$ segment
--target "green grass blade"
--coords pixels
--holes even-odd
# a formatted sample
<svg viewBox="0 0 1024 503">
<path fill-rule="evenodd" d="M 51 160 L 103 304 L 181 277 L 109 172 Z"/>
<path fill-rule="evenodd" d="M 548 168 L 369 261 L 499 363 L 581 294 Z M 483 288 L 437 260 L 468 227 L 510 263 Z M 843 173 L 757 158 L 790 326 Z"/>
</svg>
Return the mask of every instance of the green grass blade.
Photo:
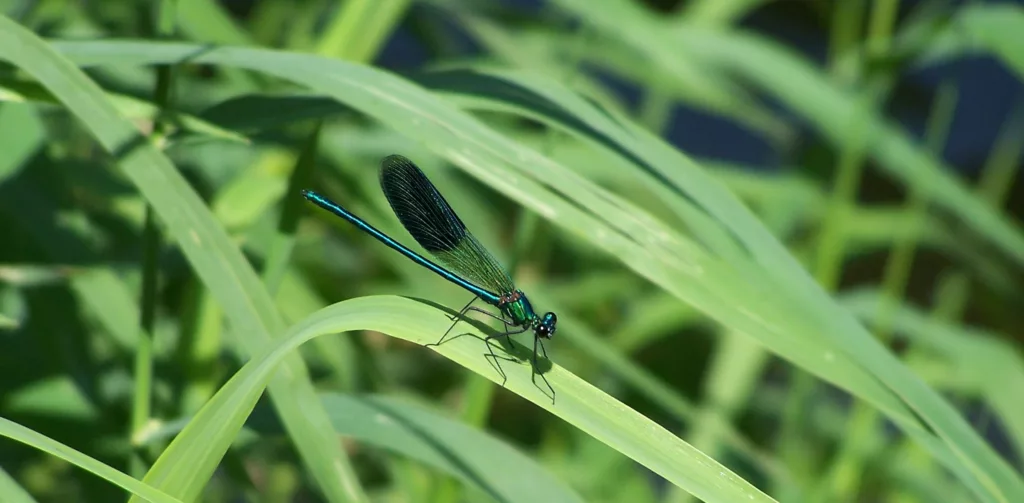
<svg viewBox="0 0 1024 503">
<path fill-rule="evenodd" d="M 0 499 L 9 503 L 36 503 L 36 500 L 23 488 L 0 466 Z"/>
<path fill-rule="evenodd" d="M 510 352 L 523 363 L 501 362 L 507 377 L 506 388 L 554 414 L 695 495 L 709 502 L 774 501 L 723 466 L 694 449 L 671 433 L 558 366 L 542 364 L 541 369 L 557 393 L 555 405 L 531 380 L 530 349 L 515 342 Z M 422 345 L 437 342 L 437 336 L 450 326 L 449 315 L 424 303 L 399 297 L 383 296 L 352 299 L 324 308 L 297 324 L 284 336 L 274 341 L 261 356 L 255 357 L 240 370 L 195 417 L 167 448 L 168 458 L 201 459 L 219 459 L 227 449 L 227 444 L 212 445 L 209 438 L 235 437 L 281 360 L 303 343 L 319 335 L 356 330 L 374 330 Z M 434 351 L 495 382 L 501 383 L 501 378 L 489 362 L 483 337 L 476 322 L 461 324 L 467 335 L 449 338 L 443 345 L 431 347 Z M 217 463 L 177 464 L 167 470 L 159 470 L 159 460 L 153 470 L 161 477 L 148 481 L 159 486 L 183 483 L 194 478 L 207 479 Z"/>
<path fill-rule="evenodd" d="M 988 467 L 985 471 L 975 467 L 975 475 L 985 479 L 994 474 L 1002 491 L 1015 492 L 1024 490 L 1021 480 L 1010 471 L 1008 466 L 977 436 L 953 409 L 909 372 L 865 331 L 821 294 L 806 274 L 773 237 L 768 234 L 733 198 L 726 196 L 713 201 L 707 196 L 719 194 L 721 189 L 713 187 L 709 178 L 694 171 L 687 175 L 685 186 L 689 195 L 717 214 L 719 222 L 730 225 L 735 236 L 744 240 L 749 250 L 760 254 L 769 270 L 777 274 L 789 269 L 807 284 L 799 294 L 805 300 L 817 306 L 817 310 L 811 312 L 820 317 L 822 312 L 836 313 L 829 321 L 819 317 L 826 325 L 842 324 L 845 331 L 860 333 L 859 338 L 837 337 L 838 344 L 865 367 L 880 377 L 885 376 L 882 381 L 893 387 L 912 405 L 930 410 L 923 417 L 938 428 L 951 441 L 971 452 L 969 460 Z M 577 134 L 594 135 L 596 131 L 602 134 L 596 141 L 604 142 L 615 141 L 617 145 L 631 146 L 628 151 L 641 158 L 652 159 L 648 166 L 656 168 L 661 165 L 663 175 L 668 173 L 668 156 L 673 155 L 659 145 L 650 143 L 632 144 L 620 134 L 611 135 L 612 128 L 596 114 L 591 114 L 582 130 L 576 129 Z M 502 72 L 505 79 L 519 85 L 516 99 L 522 99 L 525 90 L 549 97 L 559 92 L 559 85 L 549 82 L 542 87 L 527 79 L 515 79 L 512 72 Z M 556 104 L 575 103 L 571 117 L 579 116 L 576 109 L 583 105 L 577 100 L 556 100 Z M 793 288 L 792 281 L 780 277 L 780 286 Z M 822 328 L 826 334 L 836 335 L 835 328 Z M 549 117 L 565 112 L 557 111 L 540 114 Z M 678 171 L 684 160 L 671 164 Z M 649 157 L 653 151 L 655 155 L 660 151 L 664 156 Z M 644 133 L 634 130 L 634 134 L 642 138 Z M 904 423 L 907 427 L 919 428 L 911 423 Z M 916 434 L 925 434 L 921 429 Z"/>
<path fill-rule="evenodd" d="M 337 394 L 324 394 L 323 398 L 326 408 L 339 435 L 378 446 L 423 462 L 457 477 L 464 483 L 477 486 L 498 501 L 583 502 L 581 498 L 535 461 L 498 439 L 480 430 L 405 401 L 386 397 L 355 397 Z"/>
<path fill-rule="evenodd" d="M 328 25 L 325 32 L 317 45 L 316 52 L 321 55 L 335 57 L 356 62 L 369 62 L 379 51 L 399 22 L 409 6 L 411 0 L 350 0 L 339 5 L 335 16 Z"/>
<path fill-rule="evenodd" d="M 862 290 L 844 294 L 841 299 L 842 304 L 860 317 L 873 323 L 890 322 L 893 330 L 906 336 L 916 345 L 938 355 L 952 366 L 952 373 L 959 377 L 958 384 L 970 392 L 981 393 L 998 413 L 1019 456 L 1024 454 L 1024 403 L 1019 398 L 1019 391 L 1024 388 L 1024 361 L 1016 349 L 994 334 L 946 323 L 930 317 L 911 307 L 892 301 L 874 291 Z M 881 317 L 883 310 L 891 313 L 891 319 Z"/>
<path fill-rule="evenodd" d="M 641 275 L 734 330 L 753 337 L 773 351 L 873 403 L 942 461 L 964 464 L 950 467 L 972 488 L 983 487 L 998 499 L 1024 498 L 1024 483 L 978 436 L 950 405 L 915 377 L 851 316 L 825 295 L 793 257 L 761 223 L 729 193 L 684 156 L 634 126 L 620 120 L 626 134 L 635 138 L 630 154 L 651 157 L 642 169 L 658 168 L 663 175 L 672 168 L 686 176 L 686 190 L 753 252 L 758 262 L 737 261 L 727 264 L 621 199 L 540 154 L 515 143 L 415 85 L 375 69 L 310 56 L 236 48 L 218 48 L 194 57 L 193 62 L 240 66 L 294 80 L 337 99 L 418 140 L 490 186 L 550 220 L 570 234 L 587 240 Z M 195 55 L 195 47 L 181 44 L 103 43 L 63 43 L 58 46 L 81 64 L 177 61 Z M 958 457 L 943 456 L 942 446 L 906 407 L 908 403 L 947 441 Z M 551 189 L 555 187 L 573 202 L 558 197 Z"/>
<path fill-rule="evenodd" d="M 171 163 L 143 138 L 132 124 L 119 115 L 100 89 L 72 64 L 57 54 L 43 41 L 5 17 L 0 17 L 0 46 L 20 48 L 0 55 L 37 79 L 84 123 L 101 144 L 118 159 L 123 170 L 157 212 L 168 231 L 222 307 L 247 352 L 254 353 L 275 335 L 283 332 L 284 324 L 269 295 L 241 253 L 211 216 L 203 203 Z M 345 455 L 338 444 L 325 440 L 331 437 L 330 424 L 316 396 L 306 370 L 300 359 L 292 357 L 287 364 L 288 372 L 282 372 L 271 386 L 271 396 L 308 468 L 324 492 L 334 501 L 359 501 L 365 498 Z M 166 488 L 171 492 L 199 490 L 207 481 L 194 479 L 182 485 Z M 174 462 L 191 463 L 199 460 L 175 458 Z"/>
<path fill-rule="evenodd" d="M 152 486 L 137 480 L 99 461 L 27 428 L 4 418 L 0 418 L 0 436 L 7 437 L 40 450 L 79 467 L 128 491 L 134 495 L 142 498 L 152 503 L 182 503 L 176 499 Z"/>
<path fill-rule="evenodd" d="M 688 32 L 679 36 L 680 43 L 698 48 L 705 59 L 728 67 L 738 74 L 764 88 L 815 124 L 819 130 L 837 144 L 843 143 L 857 105 L 856 101 L 824 80 L 809 64 L 770 42 L 748 35 L 725 35 L 704 31 L 696 33 Z M 885 171 L 917 190 L 932 203 L 967 223 L 974 231 L 1000 248 L 1020 266 L 1024 266 L 1024 233 L 1006 217 L 999 214 L 970 193 L 964 185 L 950 174 L 952 170 L 910 140 L 907 134 L 882 118 L 873 115 L 868 118 L 866 130 L 869 153 Z"/>
<path fill-rule="evenodd" d="M 218 126 L 189 114 L 175 110 L 171 116 L 175 125 L 181 129 L 173 133 L 189 133 L 210 138 L 237 142 L 247 144 L 251 143 L 244 135 Z M 0 87 L 0 101 L 19 102 L 38 104 L 59 105 L 58 101 L 43 88 L 33 83 L 15 82 L 4 82 Z M 157 115 L 158 109 L 153 103 L 123 94 L 107 92 L 107 96 L 120 113 L 128 118 L 148 123 Z M 172 139 L 177 139 L 179 135 L 174 135 Z"/>
<path fill-rule="evenodd" d="M 479 426 L 465 424 L 407 400 L 384 396 L 355 396 L 324 392 L 321 397 L 338 435 L 410 458 L 452 475 L 467 485 L 475 486 L 498 501 L 582 502 L 583 500 L 542 466 L 507 443 L 481 430 Z M 187 423 L 168 423 L 160 432 L 149 437 L 146 441 L 158 441 L 175 437 Z M 281 433 L 277 430 L 256 428 L 258 433 L 270 435 Z M 492 382 L 479 378 L 491 386 Z"/>
<path fill-rule="evenodd" d="M 38 114 L 28 106 L 17 104 L 3 104 L 0 108 L 0 151 L 4 154 L 0 158 L 0 183 L 17 174 L 17 170 L 24 165 L 36 154 L 43 144 L 45 139 L 44 126 Z"/>
<path fill-rule="evenodd" d="M 175 3 L 177 7 L 177 19 L 182 31 L 196 40 L 211 43 L 242 45 L 252 45 L 253 41 L 246 31 L 237 25 L 227 12 L 217 2 L 210 0 L 177 0 Z"/>
<path fill-rule="evenodd" d="M 602 9 L 594 9 L 584 0 L 558 0 L 558 4 L 614 37 L 624 36 L 624 41 L 640 50 L 655 53 L 671 48 L 695 57 L 713 69 L 729 71 L 758 86 L 810 121 L 836 145 L 845 143 L 851 119 L 858 109 L 856 101 L 827 80 L 809 63 L 772 41 L 746 33 L 689 26 L 675 30 L 654 21 L 640 6 L 620 0 L 608 0 Z M 868 120 L 866 130 L 870 132 L 867 145 L 873 157 L 892 175 L 915 187 L 933 203 L 968 223 L 976 231 L 1024 266 L 1024 234 L 1021 229 L 982 203 L 949 174 L 949 170 L 922 148 L 915 146 L 904 132 L 873 114 Z M 672 40 L 674 44 L 666 45 L 664 40 Z"/>
<path fill-rule="evenodd" d="M 299 194 L 302 189 L 308 186 L 315 166 L 318 144 L 322 123 L 317 123 L 303 147 L 289 180 L 284 196 L 284 201 L 276 232 L 273 237 L 262 275 L 263 280 L 269 291 L 276 293 L 283 278 L 290 259 L 295 240 L 295 233 L 303 206 L 303 201 Z"/>
<path fill-rule="evenodd" d="M 991 53 L 998 57 L 1012 71 L 1016 73 L 1019 79 L 1024 80 L 1024 55 L 1020 50 L 1024 42 L 1024 13 L 1019 6 L 1007 4 L 991 4 L 985 5 L 975 4 L 961 8 L 956 15 L 924 50 L 917 58 L 918 65 L 932 65 L 966 53 Z"/>
</svg>

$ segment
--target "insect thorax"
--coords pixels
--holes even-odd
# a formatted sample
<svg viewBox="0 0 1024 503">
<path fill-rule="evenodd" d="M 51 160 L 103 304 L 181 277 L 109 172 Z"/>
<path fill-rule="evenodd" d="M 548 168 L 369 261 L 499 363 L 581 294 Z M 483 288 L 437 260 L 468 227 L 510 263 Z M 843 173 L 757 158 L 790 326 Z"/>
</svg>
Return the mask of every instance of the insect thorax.
<svg viewBox="0 0 1024 503">
<path fill-rule="evenodd" d="M 498 306 L 506 316 L 512 320 L 515 325 L 531 327 L 535 325 L 539 320 L 530 303 L 524 294 L 521 291 L 517 290 L 511 293 L 502 295 Z"/>
</svg>

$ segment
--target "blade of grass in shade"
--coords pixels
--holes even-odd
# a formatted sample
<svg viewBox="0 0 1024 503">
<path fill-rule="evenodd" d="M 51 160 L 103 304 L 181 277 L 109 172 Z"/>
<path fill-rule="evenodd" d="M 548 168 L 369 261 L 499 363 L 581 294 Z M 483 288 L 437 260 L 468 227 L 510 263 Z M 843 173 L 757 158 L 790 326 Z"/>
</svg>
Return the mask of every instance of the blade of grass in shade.
<svg viewBox="0 0 1024 503">
<path fill-rule="evenodd" d="M 1019 140 L 1024 132 L 1024 101 L 1018 101 L 1000 132 L 986 162 L 978 183 L 978 193 L 994 207 L 1002 207 L 1015 177 L 1024 146 Z M 1019 398 L 1019 390 L 1024 388 L 1024 365 L 1019 358 L 1012 358 L 1013 350 L 1006 348 L 996 352 L 1006 359 L 1008 354 L 1014 361 L 1005 364 L 992 379 L 983 379 L 980 384 L 987 390 L 987 400 L 1002 418 L 1016 443 L 1018 458 L 1024 457 L 1024 409 Z M 940 323 L 954 323 L 961 319 L 967 306 L 971 287 L 968 276 L 964 271 L 957 270 L 944 275 L 936 289 L 938 293 L 929 321 Z M 976 360 L 967 372 L 980 374 L 996 367 L 983 360 Z M 928 333 L 928 329 L 918 330 L 918 323 L 914 329 L 907 326 L 897 327 L 903 332 Z M 957 362 L 964 361 L 952 356 L 962 354 L 958 351 L 950 355 L 950 361 Z M 916 355 L 919 345 L 911 346 L 910 356 Z M 900 308 L 906 318 L 911 316 L 905 305 Z M 988 337 L 978 336 L 982 341 Z"/>
<path fill-rule="evenodd" d="M 185 383 L 179 397 L 179 410 L 188 413 L 196 411 L 208 400 L 212 397 L 223 378 L 223 365 L 218 359 L 225 343 L 224 318 L 221 308 L 199 279 L 193 276 L 188 278 L 184 291 L 179 332 L 180 342 L 176 349 L 175 360 L 181 370 Z"/>
<path fill-rule="evenodd" d="M 194 40 L 210 43 L 238 45 L 253 45 L 251 38 L 243 28 L 239 27 L 226 11 L 216 2 L 209 0 L 176 0 L 177 16 L 182 32 Z"/>
<path fill-rule="evenodd" d="M 192 115 L 175 111 L 173 117 L 175 125 L 181 127 L 181 131 L 215 139 L 239 142 L 246 144 L 252 143 L 245 136 L 232 130 L 221 127 Z M 59 105 L 58 101 L 45 89 L 33 83 L 15 82 L 5 82 L 0 87 L 0 101 L 19 102 Z M 150 102 L 119 93 L 108 92 L 107 96 L 120 113 L 128 118 L 149 121 L 156 115 L 157 107 Z"/>
<path fill-rule="evenodd" d="M 680 301 L 677 297 L 661 292 L 656 292 L 642 298 L 618 327 L 607 336 L 609 341 L 616 349 L 625 353 L 635 352 L 679 330 L 708 323 L 708 320 L 699 313 Z"/>
<path fill-rule="evenodd" d="M 287 187 L 285 175 L 293 170 L 297 157 L 291 150 L 282 148 L 259 149 L 259 154 L 254 160 L 238 170 L 233 178 L 219 188 L 210 206 L 217 220 L 230 232 L 244 232 L 252 227 L 266 211 L 268 207 L 274 206 L 283 196 Z"/>
<path fill-rule="evenodd" d="M 78 451 L 18 424 L 0 417 L 0 435 L 32 447 L 78 467 L 128 491 L 134 495 L 152 503 L 180 503 L 180 501 L 143 482 L 137 480 L 101 462 Z"/>
<path fill-rule="evenodd" d="M 426 408 L 393 398 L 373 396 L 367 397 L 355 397 L 337 394 L 324 394 L 323 400 L 336 430 L 339 435 L 380 447 L 407 456 L 451 474 L 467 485 L 475 485 L 497 501 L 510 501 L 579 502 L 584 501 L 534 460 L 478 428 L 443 416 Z M 492 386 L 492 382 L 472 374 Z"/>
<path fill-rule="evenodd" d="M 335 15 L 328 24 L 316 48 L 317 54 L 358 62 L 369 62 L 379 51 L 401 20 L 411 0 L 351 0 L 338 5 Z"/>
<path fill-rule="evenodd" d="M 680 12 L 678 17 L 680 21 L 686 21 L 701 25 L 718 26 L 727 26 L 735 22 L 768 0 L 696 0 L 688 5 Z"/>
<path fill-rule="evenodd" d="M 156 322 L 160 270 L 159 265 L 161 234 L 155 211 L 148 203 L 145 208 L 145 219 L 141 238 L 142 242 L 141 270 L 142 274 L 138 335 L 133 373 L 133 391 L 129 438 L 135 438 L 150 421 L 152 412 L 152 398 L 154 379 L 153 333 Z M 174 73 L 171 65 L 161 65 L 156 68 L 156 81 L 154 86 L 153 101 L 156 107 L 151 117 L 152 129 L 149 138 L 153 145 L 164 145 L 170 128 L 169 116 L 173 114 L 172 89 L 174 85 Z M 162 40 L 172 37 L 176 25 L 174 5 L 170 0 L 161 0 L 151 5 L 155 8 L 156 36 Z M 129 457 L 130 474 L 141 479 L 149 468 L 139 452 L 132 452 Z"/>
<path fill-rule="evenodd" d="M 655 83 L 676 98 L 692 107 L 722 115 L 748 127 L 767 137 L 776 139 L 785 137 L 788 133 L 787 125 L 769 112 L 752 98 L 747 91 L 716 71 L 700 67 L 697 62 L 667 47 L 657 51 L 634 51 L 619 45 L 608 44 L 601 33 L 591 31 L 591 37 L 581 54 L 585 60 L 604 59 L 606 65 L 627 62 L 632 64 L 621 64 L 618 68 L 644 68 L 648 70 L 631 73 L 627 77 L 648 87 Z M 565 30 L 553 30 L 531 40 L 529 31 L 525 35 L 516 30 L 510 34 L 503 34 L 505 38 L 514 37 L 512 46 L 524 45 L 533 49 L 535 53 L 543 51 L 549 54 L 545 58 L 560 61 L 571 57 L 566 48 L 571 46 L 571 41 L 566 40 Z M 477 35 L 488 35 L 486 22 L 469 16 L 461 15 L 462 7 L 452 7 L 452 11 L 464 25 Z M 497 30 L 491 29 L 487 40 L 493 43 L 499 41 Z M 536 71 L 536 65 L 520 65 Z M 626 36 L 642 36 L 634 33 Z M 557 73 L 548 76 L 556 77 Z"/>
<path fill-rule="evenodd" d="M 247 31 L 238 24 L 225 5 L 213 0 L 175 0 L 178 28 L 187 39 L 208 44 L 257 45 Z M 224 76 L 231 86 L 239 88 L 238 92 L 262 87 L 258 76 L 233 69 L 224 69 Z"/>
<path fill-rule="evenodd" d="M 847 131 L 846 140 L 837 146 L 839 157 L 836 161 L 823 217 L 813 245 L 812 271 L 814 278 L 826 292 L 834 293 L 837 288 L 844 264 L 850 252 L 848 227 L 852 220 L 849 208 L 854 207 L 868 156 L 866 134 L 867 113 L 859 113 L 851 116 L 845 127 Z M 863 78 L 864 71 L 861 58 L 842 58 L 854 50 L 858 41 L 865 37 L 863 21 L 868 11 L 875 12 L 882 3 L 847 2 L 834 5 L 831 13 L 828 75 L 831 80 L 845 87 L 853 87 L 859 84 L 862 88 L 854 98 L 859 104 L 858 110 L 869 112 L 877 108 L 889 91 L 888 80 L 885 75 L 868 80 Z M 779 450 L 787 465 L 796 467 L 795 472 L 804 475 L 793 491 L 807 490 L 802 493 L 783 493 L 786 498 L 808 498 L 808 493 L 827 486 L 820 476 L 821 469 L 806 453 L 812 446 L 805 432 L 808 426 L 805 412 L 820 391 L 818 384 L 806 373 L 793 369 L 786 394 L 779 434 Z M 853 404 L 856 410 L 861 411 L 867 408 L 864 404 Z"/>
<path fill-rule="evenodd" d="M 138 333 L 135 351 L 135 362 L 133 376 L 134 386 L 132 400 L 130 438 L 134 438 L 150 422 L 152 410 L 152 396 L 154 381 L 153 343 L 152 336 L 155 325 L 158 297 L 160 233 L 154 212 L 151 207 L 147 206 L 145 226 L 142 236 L 142 255 L 141 259 L 142 279 L 140 298 L 141 307 L 138 325 L 136 329 Z M 139 478 L 143 477 L 147 468 L 141 457 L 134 453 L 131 457 L 131 472 L 134 477 Z"/>
<path fill-rule="evenodd" d="M 952 373 L 967 381 L 966 386 L 970 389 L 979 390 L 997 412 L 1008 431 L 1018 454 L 1024 454 L 1024 402 L 1019 400 L 1019 391 L 1024 385 L 1024 360 L 1012 346 L 1004 342 L 1005 338 L 979 329 L 961 326 L 928 317 L 910 306 L 900 304 L 874 291 L 864 290 L 844 294 L 840 300 L 843 305 L 861 318 L 875 323 L 878 319 L 880 305 L 884 306 L 893 313 L 892 324 L 893 330 L 910 339 L 914 345 L 940 356 L 953 367 Z"/>
<path fill-rule="evenodd" d="M 851 413 L 851 417 L 847 425 L 848 433 L 842 436 L 838 452 L 832 461 L 818 487 L 818 499 L 833 499 L 844 494 L 853 494 L 859 492 L 868 460 L 862 447 L 864 438 L 883 426 L 876 411 L 867 408 L 857 403 Z M 916 234 L 907 233 L 896 240 L 886 262 L 881 287 L 893 298 L 904 298 L 910 271 L 919 244 Z M 941 152 L 944 148 L 956 105 L 958 93 L 956 86 L 947 81 L 940 85 L 929 114 L 925 140 L 933 152 Z M 915 220 L 923 221 L 926 205 L 918 191 L 912 188 L 905 203 L 906 212 Z M 890 344 L 893 333 L 883 320 L 875 325 L 876 336 L 885 344 Z M 883 318 L 889 313 L 880 309 L 879 317 Z M 892 18 L 892 13 L 882 15 Z"/>
<path fill-rule="evenodd" d="M 977 191 L 992 207 L 997 208 L 1003 207 L 1016 178 L 1019 174 L 1018 166 L 1024 152 L 1024 143 L 1018 140 L 1024 136 L 1024 99 L 1018 99 L 1005 122 L 984 166 L 978 185 Z"/>
<path fill-rule="evenodd" d="M 855 112 L 855 102 L 846 95 L 822 80 L 808 64 L 764 40 L 746 36 L 725 37 L 715 34 L 701 33 L 682 36 L 680 42 L 697 45 L 708 60 L 726 65 L 774 94 L 789 106 L 809 119 L 835 143 L 842 143 L 846 130 L 842 127 Z M 887 172 L 919 190 L 932 203 L 969 224 L 973 230 L 1000 248 L 1019 264 L 1024 264 L 1024 236 L 1019 228 L 971 195 L 962 184 L 953 177 L 950 169 L 911 142 L 907 134 L 877 116 L 871 116 L 868 123 L 868 147 L 872 155 Z"/>
<path fill-rule="evenodd" d="M 1024 79 L 1024 57 L 1019 49 L 1024 43 L 1024 13 L 1017 5 L 1003 4 L 973 4 L 961 8 L 953 19 L 945 24 L 943 31 L 935 35 L 930 44 L 923 49 L 916 59 L 917 65 L 933 65 L 951 59 L 960 57 L 966 53 L 990 53 L 995 55 L 1012 71 L 1016 73 L 1019 79 Z"/>
<path fill-rule="evenodd" d="M 461 7 L 451 6 L 450 11 L 467 30 L 491 51 L 519 68 L 542 72 L 549 77 L 558 78 L 564 71 L 564 61 L 568 56 L 564 48 L 572 43 L 565 39 L 562 31 L 547 33 L 525 33 L 503 29 L 484 18 L 466 14 Z M 697 83 L 692 79 L 666 79 L 659 75 L 652 77 L 648 71 L 634 75 L 641 82 L 653 81 L 647 85 L 657 87 L 661 96 L 671 105 L 677 100 L 701 108 L 711 107 L 716 111 L 753 129 L 766 136 L 777 138 L 785 137 L 789 132 L 787 125 L 776 119 L 755 103 L 735 93 L 723 92 L 722 79 L 709 73 L 703 73 L 698 76 L 703 82 Z M 597 82 L 582 74 L 572 87 L 581 90 L 606 108 L 611 107 L 621 111 L 625 108 L 615 96 Z M 601 52 L 605 60 L 634 60 L 638 58 L 636 54 L 620 50 L 611 53 L 603 50 L 609 47 L 599 39 L 587 41 L 585 50 L 591 52 Z M 657 116 L 667 116 L 672 110 L 672 106 L 665 106 L 663 110 L 651 114 Z M 712 92 L 722 96 L 709 96 L 706 92 Z"/>
<path fill-rule="evenodd" d="M 86 311 L 92 314 L 120 350 L 133 353 L 138 343 L 139 332 L 138 328 L 139 310 L 131 289 L 111 269 L 94 268 L 68 271 L 71 288 L 77 295 Z M 30 231 L 40 250 L 54 263 L 96 263 L 94 256 L 68 229 L 55 229 L 48 223 L 57 211 L 57 205 L 41 194 L 23 184 L 19 184 L 10 192 L 10 196 L 0 200 L 0 205 L 11 221 L 15 221 Z"/>
<path fill-rule="evenodd" d="M 540 367 L 551 383 L 559 390 L 556 404 L 532 383 L 531 366 L 525 363 L 503 365 L 507 378 L 506 388 L 563 419 L 669 480 L 709 502 L 774 501 L 715 461 L 703 455 L 661 427 L 556 365 Z M 398 297 L 383 296 L 352 299 L 322 309 L 294 326 L 282 337 L 274 340 L 261 356 L 255 357 L 238 372 L 174 439 L 166 452 L 182 452 L 177 457 L 194 460 L 200 456 L 183 454 L 215 448 L 203 439 L 218 436 L 234 437 L 251 411 L 279 362 L 301 344 L 317 336 L 357 330 L 374 330 L 422 345 L 436 342 L 436 333 L 442 333 L 450 324 L 450 310 L 441 311 L 422 302 Z M 467 335 L 453 338 L 432 350 L 495 382 L 501 382 L 501 378 L 483 356 L 486 351 L 478 322 L 466 322 Z M 184 482 L 193 478 L 206 479 L 216 465 L 177 464 L 171 470 L 161 470 L 160 485 Z M 514 341 L 507 349 L 518 358 L 529 357 L 531 350 Z M 216 446 L 216 459 L 228 449 L 226 444 Z"/>
<path fill-rule="evenodd" d="M 0 499 L 8 503 L 36 503 L 36 500 L 23 488 L 18 484 L 16 480 L 0 467 Z"/>
<path fill-rule="evenodd" d="M 453 8 L 451 12 L 459 18 L 466 29 L 487 48 L 490 53 L 517 67 L 538 70 L 549 76 L 560 76 L 564 74 L 564 63 L 554 54 L 549 54 L 551 46 L 546 43 L 532 43 L 531 39 L 518 32 L 510 32 L 492 23 L 485 18 L 471 15 Z M 579 89 L 605 107 L 614 108 L 621 111 L 625 109 L 623 101 L 586 75 L 575 75 L 574 80 L 574 88 Z"/>
<path fill-rule="evenodd" d="M 728 434 L 736 434 L 730 431 L 730 422 L 741 413 L 760 382 L 760 377 L 770 359 L 770 354 L 741 334 L 726 332 L 720 337 L 713 354 L 711 364 L 704 378 L 703 403 L 707 404 L 700 407 L 687 437 L 695 446 L 717 458 L 732 445 Z M 773 456 L 765 459 L 773 464 L 759 467 L 771 476 L 767 484 L 777 494 L 793 494 L 792 469 Z M 664 500 L 668 503 L 682 503 L 692 501 L 692 496 L 673 489 Z M 725 428 L 716 424 L 717 421 L 729 427 Z M 769 466 L 772 470 L 765 470 Z"/>
<path fill-rule="evenodd" d="M 20 168 L 28 163 L 44 144 L 45 136 L 44 126 L 35 109 L 31 106 L 19 104 L 4 104 L 0 109 L 0 152 L 4 152 L 0 159 L 0 183 L 11 177 L 15 176 Z"/>
<path fill-rule="evenodd" d="M 749 241 L 748 249 L 767 263 L 760 270 L 752 264 L 738 264 L 743 274 L 708 255 L 682 237 L 668 231 L 617 198 L 534 151 L 522 148 L 419 88 L 376 69 L 308 56 L 238 48 L 219 48 L 195 57 L 192 62 L 242 66 L 292 79 L 345 102 L 419 140 L 493 188 L 529 207 L 570 233 L 587 240 L 620 259 L 625 265 L 731 328 L 754 337 L 772 350 L 878 405 L 908 433 L 945 462 L 964 463 L 968 468 L 950 466 L 970 488 L 984 487 L 994 493 L 1017 492 L 1020 481 L 971 430 L 959 415 L 872 339 L 859 323 L 825 296 L 784 247 L 732 196 L 713 182 L 682 155 L 628 123 L 622 122 L 635 137 L 645 139 L 631 155 L 655 155 L 660 163 L 688 170 L 689 194 L 717 212 L 720 222 L 734 227 L 735 236 Z M 174 61 L 195 53 L 191 45 L 171 44 L 91 42 L 59 44 L 60 49 L 86 65 L 115 59 L 120 63 Z M 886 385 L 893 387 L 963 454 L 959 459 L 944 456 L 945 445 L 934 441 Z M 560 188 L 575 204 L 558 197 L 536 181 Z M 637 237 L 642 246 L 620 234 L 620 230 Z M 771 293 L 766 290 L 770 277 L 778 277 Z M 868 375 L 860 365 L 870 369 L 878 378 Z"/>
<path fill-rule="evenodd" d="M 181 249 L 223 308 L 235 331 L 245 336 L 237 338 L 250 354 L 270 340 L 272 334 L 283 333 L 284 323 L 266 291 L 239 250 L 211 217 L 202 202 L 170 162 L 149 144 L 130 123 L 120 116 L 97 86 L 69 62 L 57 54 L 44 41 L 0 15 L 0 45 L 21 47 L 19 51 L 2 55 L 22 70 L 36 78 L 86 125 L 104 147 L 117 157 L 123 170 L 154 208 Z M 297 357 L 286 364 L 289 371 L 278 374 L 271 386 L 271 397 L 307 467 L 323 491 L 334 501 L 366 500 L 341 446 L 330 441 L 329 423 L 316 397 L 305 367 Z M 208 481 L 195 479 L 167 489 L 175 493 L 196 491 Z M 161 459 L 168 463 L 204 463 L 195 459 Z M 217 438 L 217 442 L 230 444 L 231 438 Z"/>
<path fill-rule="evenodd" d="M 266 258 L 262 278 L 268 289 L 272 294 L 277 291 L 291 257 L 291 253 L 295 242 L 295 231 L 297 227 L 299 218 L 304 208 L 302 198 L 298 196 L 301 189 L 308 186 L 316 163 L 318 142 L 322 125 L 318 122 L 309 136 L 302 150 L 290 177 L 287 190 L 283 194 L 282 210 L 279 219 L 277 230 L 272 239 L 269 252 Z"/>
</svg>

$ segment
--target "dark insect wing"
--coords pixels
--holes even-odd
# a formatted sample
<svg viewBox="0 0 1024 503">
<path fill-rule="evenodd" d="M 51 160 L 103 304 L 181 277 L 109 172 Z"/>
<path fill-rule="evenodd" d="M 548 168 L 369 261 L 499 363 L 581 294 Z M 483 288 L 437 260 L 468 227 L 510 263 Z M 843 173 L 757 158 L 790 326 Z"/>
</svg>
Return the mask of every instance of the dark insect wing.
<svg viewBox="0 0 1024 503">
<path fill-rule="evenodd" d="M 505 270 L 466 228 L 447 202 L 420 169 L 407 159 L 398 155 L 392 155 L 382 159 L 380 177 L 382 189 L 396 215 L 402 224 L 417 242 L 447 268 L 499 296 L 515 291 L 515 286 Z"/>
</svg>

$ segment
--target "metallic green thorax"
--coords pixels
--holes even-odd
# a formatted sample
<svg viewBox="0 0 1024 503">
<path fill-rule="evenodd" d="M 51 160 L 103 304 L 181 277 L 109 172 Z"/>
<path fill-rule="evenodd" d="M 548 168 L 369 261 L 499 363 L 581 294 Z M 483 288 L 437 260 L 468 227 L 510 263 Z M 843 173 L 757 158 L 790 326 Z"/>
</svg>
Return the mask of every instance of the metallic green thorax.
<svg viewBox="0 0 1024 503">
<path fill-rule="evenodd" d="M 510 294 L 503 295 L 501 298 L 502 302 L 498 306 L 506 316 L 512 320 L 516 326 L 521 326 L 529 328 L 533 328 L 540 320 L 524 294 L 521 291 L 517 290 Z"/>
</svg>

